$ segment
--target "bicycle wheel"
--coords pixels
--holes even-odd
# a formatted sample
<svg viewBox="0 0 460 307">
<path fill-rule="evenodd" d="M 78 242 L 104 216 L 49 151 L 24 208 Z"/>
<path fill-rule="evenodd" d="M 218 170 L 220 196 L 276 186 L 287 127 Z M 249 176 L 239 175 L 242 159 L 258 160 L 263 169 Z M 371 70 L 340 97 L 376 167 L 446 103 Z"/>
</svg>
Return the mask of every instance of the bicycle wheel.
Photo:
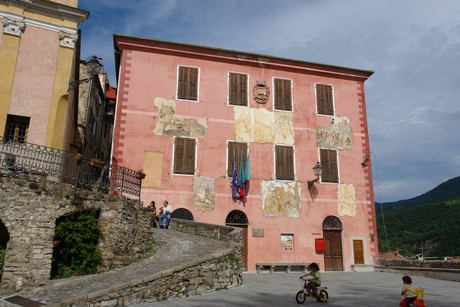
<svg viewBox="0 0 460 307">
<path fill-rule="evenodd" d="M 317 296 L 317 301 L 320 302 L 327 303 L 328 301 L 328 292 L 325 290 L 321 290 L 318 297 Z"/>
<path fill-rule="evenodd" d="M 301 290 L 297 292 L 296 296 L 296 300 L 298 304 L 301 304 L 305 302 L 306 298 L 305 292 L 302 290 Z"/>
</svg>

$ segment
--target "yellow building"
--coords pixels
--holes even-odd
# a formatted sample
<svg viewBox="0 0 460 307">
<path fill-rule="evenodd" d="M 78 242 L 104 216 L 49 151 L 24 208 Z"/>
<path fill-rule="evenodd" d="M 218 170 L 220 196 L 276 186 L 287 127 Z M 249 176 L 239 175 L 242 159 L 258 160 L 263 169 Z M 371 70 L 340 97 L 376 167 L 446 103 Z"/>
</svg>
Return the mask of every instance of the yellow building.
<svg viewBox="0 0 460 307">
<path fill-rule="evenodd" d="M 76 125 L 76 107 L 73 98 L 69 98 L 68 89 L 69 80 L 73 79 L 75 63 L 79 63 L 79 33 L 77 27 L 88 18 L 89 12 L 78 8 L 78 0 L 0 0 L 0 134 L 6 141 L 23 142 L 31 143 L 63 150 L 71 150 L 73 137 Z"/>
</svg>

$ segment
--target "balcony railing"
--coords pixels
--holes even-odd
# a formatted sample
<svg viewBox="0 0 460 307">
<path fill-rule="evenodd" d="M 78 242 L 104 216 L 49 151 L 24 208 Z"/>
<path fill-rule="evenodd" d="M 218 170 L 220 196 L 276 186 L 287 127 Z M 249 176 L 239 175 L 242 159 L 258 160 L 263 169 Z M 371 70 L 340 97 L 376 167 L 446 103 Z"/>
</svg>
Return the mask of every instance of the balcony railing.
<svg viewBox="0 0 460 307">
<path fill-rule="evenodd" d="M 0 168 L 6 169 L 13 172 L 18 172 L 34 174 L 57 178 L 64 182 L 75 184 L 76 187 L 89 188 L 97 188 L 115 193 L 124 194 L 124 193 L 139 197 L 141 193 L 141 184 L 142 178 L 140 173 L 121 166 L 105 164 L 96 164 L 80 155 L 30 143 L 19 143 L 7 142 L 2 138 L 0 138 Z"/>
</svg>

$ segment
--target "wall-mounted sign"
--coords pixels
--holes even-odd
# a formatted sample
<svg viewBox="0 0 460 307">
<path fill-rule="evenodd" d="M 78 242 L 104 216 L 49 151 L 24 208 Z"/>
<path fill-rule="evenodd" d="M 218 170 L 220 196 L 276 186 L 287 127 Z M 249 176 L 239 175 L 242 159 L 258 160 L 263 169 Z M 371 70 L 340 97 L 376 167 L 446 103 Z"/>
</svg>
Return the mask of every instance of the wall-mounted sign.
<svg viewBox="0 0 460 307">
<path fill-rule="evenodd" d="M 262 228 L 253 228 L 252 231 L 252 236 L 255 237 L 264 237 L 264 229 Z"/>
</svg>

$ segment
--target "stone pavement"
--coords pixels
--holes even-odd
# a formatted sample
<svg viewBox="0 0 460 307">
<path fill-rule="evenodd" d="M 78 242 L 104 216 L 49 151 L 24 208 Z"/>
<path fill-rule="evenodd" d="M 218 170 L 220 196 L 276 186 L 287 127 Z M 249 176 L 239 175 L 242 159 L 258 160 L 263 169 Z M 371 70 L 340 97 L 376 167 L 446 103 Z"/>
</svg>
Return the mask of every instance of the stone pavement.
<svg viewBox="0 0 460 307">
<path fill-rule="evenodd" d="M 259 274 L 254 273 L 245 273 L 243 277 L 243 286 L 228 290 L 180 299 L 147 304 L 134 305 L 138 307 L 154 306 L 159 307 L 215 307 L 228 307 L 232 306 L 244 307 L 273 306 L 277 307 L 292 306 L 300 306 L 296 303 L 295 296 L 302 286 L 301 282 L 298 278 L 301 274 L 289 273 Z M 376 306 L 383 307 L 397 307 L 402 298 L 400 294 L 402 286 L 401 274 L 369 272 L 322 272 L 322 284 L 328 287 L 329 302 L 323 306 L 372 307 Z M 413 276 L 413 286 L 425 288 L 425 302 L 428 307 L 434 307 L 438 306 L 447 307 L 460 306 L 460 283 L 451 281 L 439 280 L 423 277 Z M 324 305 L 308 297 L 303 305 L 310 306 L 319 306 Z"/>
</svg>

